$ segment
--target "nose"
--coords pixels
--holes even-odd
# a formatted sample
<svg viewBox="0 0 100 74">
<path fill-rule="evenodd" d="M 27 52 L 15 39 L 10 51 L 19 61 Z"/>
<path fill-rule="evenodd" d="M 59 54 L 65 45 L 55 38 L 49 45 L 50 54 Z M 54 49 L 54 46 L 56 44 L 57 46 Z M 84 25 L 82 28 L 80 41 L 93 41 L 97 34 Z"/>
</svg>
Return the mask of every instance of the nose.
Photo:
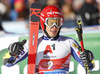
<svg viewBox="0 0 100 74">
<path fill-rule="evenodd" d="M 59 27 L 55 27 L 57 26 L 55 25 L 51 28 L 57 28 Z"/>
</svg>

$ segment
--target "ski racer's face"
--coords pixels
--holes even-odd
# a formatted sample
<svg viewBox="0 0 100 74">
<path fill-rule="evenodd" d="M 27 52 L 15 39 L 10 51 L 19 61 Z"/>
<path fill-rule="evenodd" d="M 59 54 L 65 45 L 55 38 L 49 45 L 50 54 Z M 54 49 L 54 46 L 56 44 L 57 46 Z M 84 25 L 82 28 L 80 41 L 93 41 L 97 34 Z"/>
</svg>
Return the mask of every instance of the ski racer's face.
<svg viewBox="0 0 100 74">
<path fill-rule="evenodd" d="M 62 25 L 61 26 L 61 22 L 60 18 L 48 18 L 46 21 L 45 26 L 46 24 L 46 32 L 48 33 L 51 38 L 52 36 L 52 38 L 57 36 L 59 29 Z"/>
<path fill-rule="evenodd" d="M 49 35 L 49 36 L 53 38 L 54 36 L 55 38 L 59 30 L 59 28 L 54 25 L 55 26 L 51 27 L 46 26 L 46 31 Z"/>
</svg>

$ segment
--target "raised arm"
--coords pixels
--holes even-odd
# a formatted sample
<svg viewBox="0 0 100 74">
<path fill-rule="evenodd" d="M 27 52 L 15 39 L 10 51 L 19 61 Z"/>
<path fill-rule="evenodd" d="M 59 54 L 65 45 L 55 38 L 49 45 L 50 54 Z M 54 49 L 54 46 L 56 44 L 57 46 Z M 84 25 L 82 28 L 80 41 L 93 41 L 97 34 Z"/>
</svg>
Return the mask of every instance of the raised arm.
<svg viewBox="0 0 100 74">
<path fill-rule="evenodd" d="M 25 46 L 24 44 L 26 43 L 26 40 L 21 41 L 23 42 L 16 42 L 9 45 L 8 50 L 9 52 L 6 53 L 3 58 L 3 64 L 9 67 L 14 65 L 19 62 L 25 59 L 28 55 L 28 50 Z"/>
</svg>

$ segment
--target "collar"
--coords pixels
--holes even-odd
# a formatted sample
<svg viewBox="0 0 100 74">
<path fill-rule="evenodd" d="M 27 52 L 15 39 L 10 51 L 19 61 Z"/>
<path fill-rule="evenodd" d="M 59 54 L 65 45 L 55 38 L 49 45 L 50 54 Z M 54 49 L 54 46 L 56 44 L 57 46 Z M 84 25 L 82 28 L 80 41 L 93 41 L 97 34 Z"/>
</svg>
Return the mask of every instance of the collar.
<svg viewBox="0 0 100 74">
<path fill-rule="evenodd" d="M 60 37 L 58 36 L 59 37 L 49 38 L 45 35 L 43 35 L 42 38 L 44 40 L 52 40 L 50 41 L 55 40 L 56 40 Z"/>
</svg>

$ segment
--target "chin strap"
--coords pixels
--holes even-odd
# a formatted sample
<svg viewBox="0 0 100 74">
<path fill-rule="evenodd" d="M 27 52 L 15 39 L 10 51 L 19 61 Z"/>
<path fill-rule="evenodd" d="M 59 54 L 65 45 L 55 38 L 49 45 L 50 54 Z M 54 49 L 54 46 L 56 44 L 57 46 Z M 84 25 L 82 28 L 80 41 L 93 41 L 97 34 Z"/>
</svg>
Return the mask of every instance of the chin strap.
<svg viewBox="0 0 100 74">
<path fill-rule="evenodd" d="M 45 29 L 44 32 L 49 39 L 51 38 Z"/>
</svg>

